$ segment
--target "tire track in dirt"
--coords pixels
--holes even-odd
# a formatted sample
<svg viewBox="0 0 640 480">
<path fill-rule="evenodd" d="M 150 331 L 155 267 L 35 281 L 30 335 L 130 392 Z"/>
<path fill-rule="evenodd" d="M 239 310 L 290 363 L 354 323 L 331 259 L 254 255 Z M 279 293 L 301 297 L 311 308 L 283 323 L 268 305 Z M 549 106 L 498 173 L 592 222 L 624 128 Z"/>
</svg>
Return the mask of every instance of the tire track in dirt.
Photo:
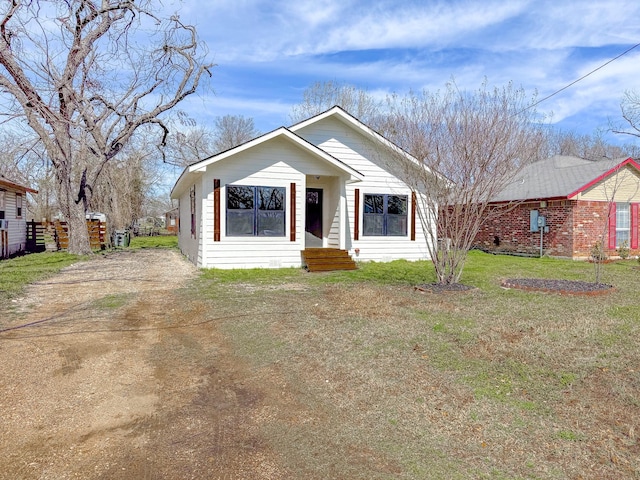
<svg viewBox="0 0 640 480">
<path fill-rule="evenodd" d="M 71 266 L 53 278 L 33 286 L 8 309 L 0 310 L 3 327 L 19 327 L 0 334 L 0 364 L 4 365 L 0 385 L 0 431 L 0 452 L 0 478 L 51 479 L 83 478 L 90 479 L 212 478 L 227 479 L 254 478 L 271 479 L 286 478 L 285 472 L 276 464 L 251 415 L 264 399 L 261 391 L 245 384 L 248 368 L 232 356 L 209 310 L 209 305 L 181 292 L 198 273 L 176 251 L 124 251 Z"/>
</svg>

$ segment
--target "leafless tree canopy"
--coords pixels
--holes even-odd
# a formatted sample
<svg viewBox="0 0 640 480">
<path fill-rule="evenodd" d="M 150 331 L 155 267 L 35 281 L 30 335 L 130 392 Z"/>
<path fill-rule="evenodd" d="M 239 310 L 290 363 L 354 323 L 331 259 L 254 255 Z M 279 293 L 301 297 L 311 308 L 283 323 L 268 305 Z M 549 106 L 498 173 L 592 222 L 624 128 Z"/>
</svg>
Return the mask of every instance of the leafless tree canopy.
<svg viewBox="0 0 640 480">
<path fill-rule="evenodd" d="M 380 113 L 381 103 L 375 99 L 373 95 L 365 90 L 351 85 L 333 81 L 315 82 L 303 92 L 303 99 L 301 103 L 294 106 L 290 114 L 290 123 L 297 123 L 327 110 L 336 105 L 341 107 L 360 120 L 374 129 L 377 125 Z"/>
<path fill-rule="evenodd" d="M 70 252 L 88 253 L 89 247 L 84 219 L 100 177 L 108 162 L 119 155 L 141 126 L 154 127 L 157 147 L 165 146 L 168 130 L 160 117 L 197 90 L 203 75 L 208 75 L 211 65 L 206 63 L 194 27 L 182 24 L 177 16 L 162 20 L 154 14 L 154 4 L 149 1 L 93 0 L 11 0 L 0 5 L 0 98 L 5 122 L 15 122 L 34 131 L 42 143 L 55 171 L 60 206 L 70 225 Z"/>
<path fill-rule="evenodd" d="M 625 92 L 621 104 L 621 112 L 624 123 L 621 125 L 616 125 L 612 127 L 613 132 L 632 136 L 630 137 L 640 138 L 640 94 L 636 91 L 630 90 Z"/>
<path fill-rule="evenodd" d="M 221 117 L 217 117 L 215 123 L 215 133 L 214 144 L 216 152 L 224 151 L 233 148 L 254 138 L 260 133 L 255 128 L 253 119 L 238 115 L 226 115 Z"/>
<path fill-rule="evenodd" d="M 180 129 L 171 132 L 165 151 L 165 160 L 168 164 L 180 167 L 184 167 L 203 159 L 211 156 L 216 153 L 215 138 L 215 133 L 212 129 L 202 126 L 192 126 L 186 130 Z"/>
<path fill-rule="evenodd" d="M 520 166 L 535 159 L 543 137 L 533 110 L 526 107 L 530 105 L 523 91 L 509 85 L 503 88 L 489 89 L 484 84 L 480 89 L 470 92 L 460 91 L 454 83 L 449 83 L 444 91 L 412 93 L 403 97 L 393 96 L 388 99 L 389 114 L 384 132 L 389 138 L 415 156 L 417 162 L 404 160 L 402 156 L 395 158 L 403 167 L 400 174 L 418 195 L 419 203 L 418 212 L 429 238 L 428 245 L 439 283 L 455 283 L 459 281 L 467 254 L 482 223 L 494 210 L 488 208 L 489 201 L 510 182 Z M 437 227 L 435 231 L 428 227 L 435 223 Z"/>
<path fill-rule="evenodd" d="M 613 145 L 607 142 L 604 137 L 604 131 L 598 130 L 591 134 L 578 134 L 574 132 L 566 132 L 548 129 L 546 132 L 546 140 L 542 143 L 539 155 L 541 159 L 557 155 L 573 156 L 589 160 L 596 161 L 606 158 L 620 158 L 637 154 L 637 148 L 632 145 Z"/>
</svg>

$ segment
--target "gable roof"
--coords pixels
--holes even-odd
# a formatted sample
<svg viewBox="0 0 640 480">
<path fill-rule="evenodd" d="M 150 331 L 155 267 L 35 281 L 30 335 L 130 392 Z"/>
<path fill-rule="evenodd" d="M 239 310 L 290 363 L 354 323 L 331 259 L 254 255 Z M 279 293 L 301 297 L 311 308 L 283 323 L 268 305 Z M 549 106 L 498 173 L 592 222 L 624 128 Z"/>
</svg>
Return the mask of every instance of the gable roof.
<svg viewBox="0 0 640 480">
<path fill-rule="evenodd" d="M 8 180 L 5 176 L 0 174 L 0 188 L 8 188 L 24 192 L 29 192 L 34 194 L 38 194 L 38 191 L 25 186 L 23 186 Z"/>
<path fill-rule="evenodd" d="M 576 157 L 556 155 L 547 159 L 536 162 L 524 167 L 514 181 L 492 200 L 498 202 L 547 199 L 552 198 L 563 198 L 570 199 L 627 165 L 631 165 L 640 171 L 640 165 L 630 158 L 622 159 L 606 159 L 595 161 L 587 160 Z"/>
<path fill-rule="evenodd" d="M 336 118 L 353 129 L 385 146 L 391 150 L 419 164 L 417 159 L 397 145 L 386 138 L 362 122 L 338 105 L 336 105 L 327 110 L 300 122 L 288 128 L 292 131 L 296 132 L 314 123 L 330 117 Z"/>
<path fill-rule="evenodd" d="M 281 127 L 235 147 L 194 163 L 185 168 L 181 175 L 176 182 L 171 192 L 171 197 L 176 198 L 175 196 L 185 188 L 185 185 L 190 184 L 194 178 L 205 172 L 207 167 L 222 160 L 277 138 L 284 139 L 299 147 L 315 157 L 332 165 L 350 176 L 351 181 L 360 181 L 364 179 L 363 174 L 325 151 L 314 145 L 285 127 Z"/>
</svg>

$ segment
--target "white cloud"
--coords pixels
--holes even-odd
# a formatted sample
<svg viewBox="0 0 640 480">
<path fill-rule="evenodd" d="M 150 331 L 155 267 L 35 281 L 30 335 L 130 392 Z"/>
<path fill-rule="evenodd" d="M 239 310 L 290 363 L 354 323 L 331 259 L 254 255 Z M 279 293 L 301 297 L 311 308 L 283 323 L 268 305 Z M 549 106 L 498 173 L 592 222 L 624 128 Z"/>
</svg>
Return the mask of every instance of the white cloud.
<svg viewBox="0 0 640 480">
<path fill-rule="evenodd" d="M 183 0 L 182 20 L 195 22 L 225 76 L 214 75 L 213 84 L 220 95 L 208 99 L 202 114 L 238 113 L 265 119 L 272 117 L 274 128 L 285 122 L 291 104 L 301 99 L 293 97 L 314 81 L 339 80 L 369 89 L 382 97 L 388 92 L 440 88 L 453 76 L 462 88 L 477 88 L 486 77 L 489 85 L 502 85 L 511 81 L 531 95 L 537 90 L 540 99 L 565 86 L 640 40 L 636 19 L 640 17 L 640 2 L 634 0 L 489 0 L 481 3 L 474 0 L 373 0 L 263 0 L 209 1 Z M 539 111 L 554 111 L 554 122 L 583 114 L 586 122 L 597 122 L 592 115 L 610 109 L 611 115 L 619 113 L 619 100 L 625 89 L 633 88 L 640 53 L 633 53 L 614 62 L 595 74 L 541 104 Z"/>
</svg>

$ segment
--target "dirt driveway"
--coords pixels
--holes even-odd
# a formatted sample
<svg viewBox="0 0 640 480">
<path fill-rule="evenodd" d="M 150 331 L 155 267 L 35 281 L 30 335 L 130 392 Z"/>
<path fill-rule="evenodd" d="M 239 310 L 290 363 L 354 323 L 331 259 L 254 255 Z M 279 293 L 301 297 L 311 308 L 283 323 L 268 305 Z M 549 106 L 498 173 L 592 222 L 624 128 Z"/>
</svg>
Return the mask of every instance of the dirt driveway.
<svg viewBox="0 0 640 480">
<path fill-rule="evenodd" d="M 0 479 L 62 479 L 253 478 L 274 479 L 287 477 L 257 433 L 254 413 L 264 401 L 265 393 L 246 385 L 247 367 L 231 355 L 207 305 L 184 292 L 197 273 L 176 251 L 164 250 L 121 251 L 71 266 L 58 275 L 30 287 L 24 297 L 0 308 L 0 453 Z"/>
</svg>

